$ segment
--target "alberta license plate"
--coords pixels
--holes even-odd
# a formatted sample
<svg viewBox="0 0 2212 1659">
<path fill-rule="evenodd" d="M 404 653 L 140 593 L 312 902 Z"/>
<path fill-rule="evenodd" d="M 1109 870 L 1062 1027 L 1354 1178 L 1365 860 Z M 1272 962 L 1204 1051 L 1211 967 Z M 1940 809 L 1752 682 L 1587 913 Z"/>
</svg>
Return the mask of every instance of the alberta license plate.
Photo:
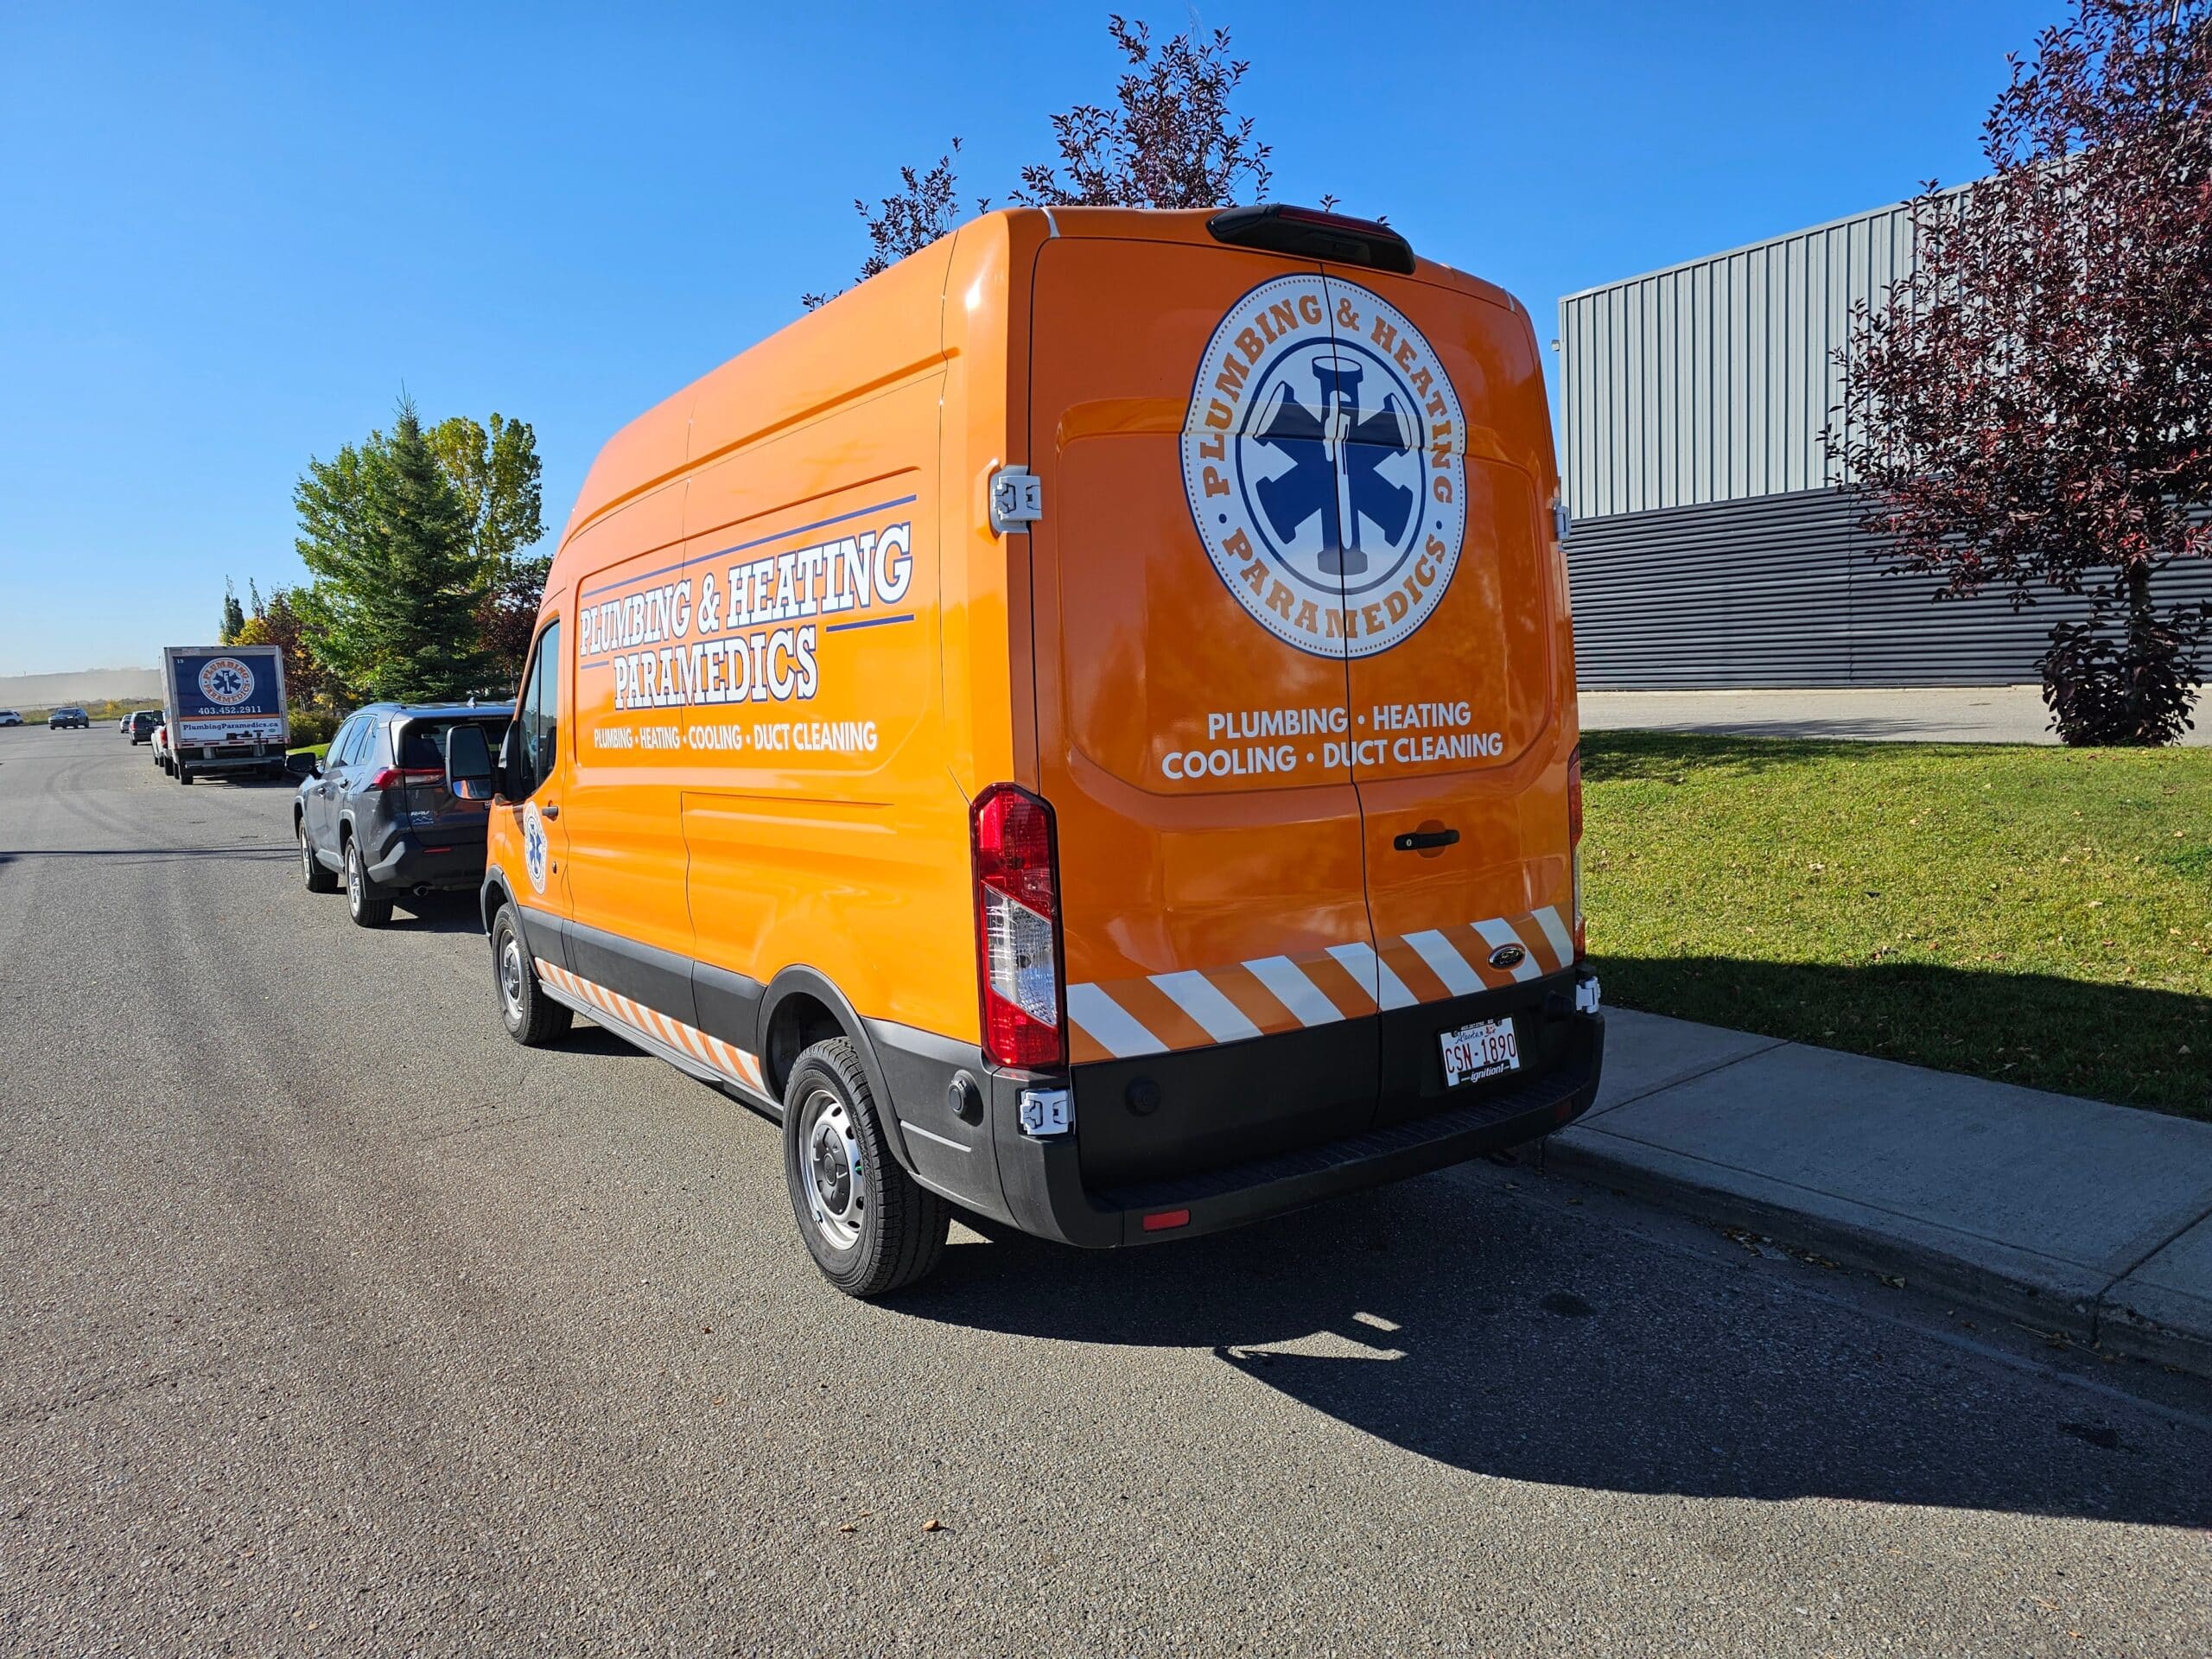
<svg viewBox="0 0 2212 1659">
<path fill-rule="evenodd" d="M 1520 1061 L 1515 1029 L 1511 1020 L 1501 1019 L 1480 1021 L 1443 1033 L 1440 1038 L 1446 1085 L 1451 1087 L 1520 1069 Z"/>
</svg>

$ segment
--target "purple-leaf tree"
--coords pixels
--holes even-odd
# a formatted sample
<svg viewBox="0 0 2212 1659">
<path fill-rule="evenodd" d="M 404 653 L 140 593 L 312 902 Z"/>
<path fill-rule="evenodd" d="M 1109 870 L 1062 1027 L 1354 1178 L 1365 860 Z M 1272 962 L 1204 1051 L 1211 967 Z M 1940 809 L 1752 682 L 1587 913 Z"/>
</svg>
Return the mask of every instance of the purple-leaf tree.
<svg viewBox="0 0 2212 1659">
<path fill-rule="evenodd" d="M 1195 24 L 1155 47 L 1147 25 L 1109 16 L 1109 34 L 1127 63 L 1110 105 L 1083 105 L 1051 118 L 1058 162 L 1024 166 L 1013 200 L 1026 206 L 1116 206 L 1173 209 L 1234 205 L 1243 188 L 1263 196 L 1270 182 L 1269 146 L 1255 139 L 1253 118 L 1235 116 L 1230 103 L 1250 65 L 1230 56 L 1228 30 L 1201 31 Z"/>
<path fill-rule="evenodd" d="M 1861 308 L 1840 359 L 1845 389 L 1831 450 L 1868 496 L 1863 526 L 1902 568 L 1942 575 L 1946 594 L 1965 597 L 1994 586 L 2027 606 L 2040 584 L 2088 601 L 2087 620 L 2055 625 L 2039 668 L 2056 730 L 2069 744 L 2171 743 L 2187 729 L 2212 607 L 2161 600 L 2159 577 L 2177 562 L 2212 553 L 2212 0 L 2078 0 L 2073 18 L 2040 35 L 2032 63 L 2018 60 L 1983 130 L 1991 178 L 1958 191 L 1929 184 L 1913 205 L 1917 261 L 1878 306 Z"/>
<path fill-rule="evenodd" d="M 867 226 L 871 249 L 861 265 L 856 280 L 863 281 L 949 233 L 958 222 L 955 205 L 957 181 L 953 158 L 960 152 L 962 140 L 955 136 L 949 151 L 927 170 L 901 166 L 901 188 L 871 209 L 866 201 L 856 199 L 852 205 Z M 810 311 L 835 297 L 835 291 L 804 293 L 801 302 Z M 988 204 L 979 201 L 978 211 Z"/>
</svg>

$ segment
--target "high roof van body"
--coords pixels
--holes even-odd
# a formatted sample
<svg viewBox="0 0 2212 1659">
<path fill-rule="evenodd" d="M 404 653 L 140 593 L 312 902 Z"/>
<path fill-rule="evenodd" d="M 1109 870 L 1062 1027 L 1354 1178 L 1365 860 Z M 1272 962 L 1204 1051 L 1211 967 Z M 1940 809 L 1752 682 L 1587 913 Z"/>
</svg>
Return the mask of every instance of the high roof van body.
<svg viewBox="0 0 2212 1659">
<path fill-rule="evenodd" d="M 559 545 L 515 722 L 497 766 L 485 906 L 510 1031 L 544 1042 L 577 1011 L 781 1118 L 796 1217 L 823 1272 L 857 1294 L 894 1288 L 937 1259 L 949 1204 L 1081 1246 L 1188 1236 L 1542 1135 L 1587 1108 L 1598 1083 L 1603 1025 L 1580 945 L 1576 690 L 1551 429 L 1529 317 L 1501 289 L 1413 255 L 1389 230 L 1286 209 L 1180 213 L 1075 208 L 988 213 L 794 323 L 638 418 L 598 456 Z"/>
</svg>

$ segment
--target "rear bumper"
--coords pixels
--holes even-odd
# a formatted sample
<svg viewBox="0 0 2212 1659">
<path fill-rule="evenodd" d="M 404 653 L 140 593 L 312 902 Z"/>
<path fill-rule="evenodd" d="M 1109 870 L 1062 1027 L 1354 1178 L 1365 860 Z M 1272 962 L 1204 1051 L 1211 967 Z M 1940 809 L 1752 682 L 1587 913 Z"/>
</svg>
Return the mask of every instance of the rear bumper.
<svg viewBox="0 0 2212 1659">
<path fill-rule="evenodd" d="M 1590 1108 L 1602 1074 L 1603 1014 L 1569 1014 L 1555 1020 L 1542 1043 L 1523 1043 L 1533 1056 L 1528 1070 L 1440 1096 L 1414 1090 L 1386 1091 L 1371 1123 L 1339 1137 L 1182 1175 L 1116 1185 L 1087 1185 L 1078 1144 L 1084 1128 L 1080 1108 L 1072 1135 L 1039 1141 L 1022 1133 L 1018 1122 L 1018 1083 L 993 1078 L 993 1137 L 1003 1194 L 1011 1219 L 1027 1231 L 1089 1249 L 1161 1242 L 1242 1225 L 1338 1195 L 1387 1184 L 1537 1139 L 1569 1122 Z M 1175 1056 L 1157 1056 L 1147 1064 L 1157 1072 L 1172 1073 Z"/>
<path fill-rule="evenodd" d="M 280 747 L 217 747 L 212 755 L 201 753 L 201 746 L 186 745 L 181 751 L 181 764 L 194 773 L 237 770 L 256 770 L 283 767 L 285 752 Z M 171 754 L 178 753 L 172 745 Z"/>
<path fill-rule="evenodd" d="M 426 847 L 410 834 L 399 836 L 365 872 L 370 881 L 379 887 L 410 890 L 418 887 L 475 892 L 480 887 L 486 870 L 486 846 L 481 840 L 449 846 Z"/>
</svg>

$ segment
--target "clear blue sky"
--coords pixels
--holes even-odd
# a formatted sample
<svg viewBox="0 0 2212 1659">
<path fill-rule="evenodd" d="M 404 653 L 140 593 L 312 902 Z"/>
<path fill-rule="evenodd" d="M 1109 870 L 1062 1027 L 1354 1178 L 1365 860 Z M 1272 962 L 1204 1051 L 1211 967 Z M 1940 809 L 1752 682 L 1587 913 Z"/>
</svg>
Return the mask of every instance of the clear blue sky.
<svg viewBox="0 0 2212 1659">
<path fill-rule="evenodd" d="M 0 28 L 0 674 L 153 663 L 161 644 L 213 635 L 224 579 L 297 580 L 289 487 L 303 463 L 385 422 L 403 386 L 429 416 L 498 411 L 533 422 L 543 458 L 547 523 L 558 528 L 595 448 L 623 421 L 795 315 L 801 290 L 847 281 L 863 249 L 850 199 L 888 189 L 897 165 L 964 137 L 963 194 L 1002 196 L 1018 166 L 1047 150 L 1047 112 L 1107 93 L 1116 73 L 1099 3 L 564 5 L 126 5 L 7 0 Z M 1549 327 L 1560 294 L 1901 198 L 1928 175 L 1972 176 L 1979 123 L 2005 70 L 2062 0 L 1683 6 L 1218 1 L 1194 15 L 1229 28 L 1252 67 L 1243 103 L 1274 149 L 1275 196 L 1389 214 L 1421 251 L 1506 284 Z M 1167 34 L 1194 13 L 1119 1 Z"/>
</svg>

